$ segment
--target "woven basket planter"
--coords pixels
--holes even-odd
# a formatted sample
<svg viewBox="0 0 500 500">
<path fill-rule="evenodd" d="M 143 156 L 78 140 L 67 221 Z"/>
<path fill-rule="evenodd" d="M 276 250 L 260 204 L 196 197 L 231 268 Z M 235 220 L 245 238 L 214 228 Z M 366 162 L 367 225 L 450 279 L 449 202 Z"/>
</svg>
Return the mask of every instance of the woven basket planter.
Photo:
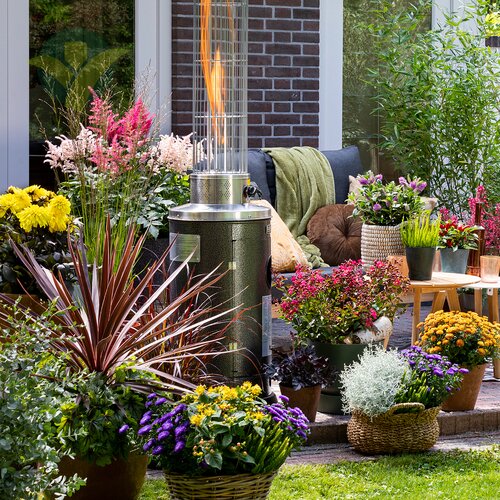
<svg viewBox="0 0 500 500">
<path fill-rule="evenodd" d="M 439 437 L 439 428 L 437 417 L 441 407 L 426 409 L 422 403 L 401 403 L 395 405 L 383 414 L 372 418 L 359 411 L 353 411 L 352 417 L 347 426 L 347 433 L 349 442 L 357 451 L 367 454 L 378 454 L 405 453 L 425 451 L 433 446 Z M 417 411 L 410 413 L 393 413 L 401 409 L 412 409 Z"/>
<path fill-rule="evenodd" d="M 165 477 L 171 500 L 265 500 L 268 496 L 273 480 L 277 472 L 262 474 L 245 474 L 222 476 L 196 477 L 180 474 L 165 472 Z"/>
<path fill-rule="evenodd" d="M 361 258 L 365 267 L 370 267 L 375 260 L 383 260 L 392 255 L 405 255 L 405 248 L 402 242 L 400 232 L 400 225 L 394 226 L 380 226 L 367 224 L 363 224 L 361 231 Z"/>
</svg>

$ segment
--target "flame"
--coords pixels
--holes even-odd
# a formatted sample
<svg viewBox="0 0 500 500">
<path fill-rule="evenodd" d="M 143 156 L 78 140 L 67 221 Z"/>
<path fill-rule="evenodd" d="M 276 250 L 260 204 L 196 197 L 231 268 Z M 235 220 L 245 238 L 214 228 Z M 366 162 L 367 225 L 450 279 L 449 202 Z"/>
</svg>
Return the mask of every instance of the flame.
<svg viewBox="0 0 500 500">
<path fill-rule="evenodd" d="M 210 44 L 210 15 L 212 0 L 201 0 L 201 6 L 200 13 L 201 17 L 200 24 L 200 55 L 202 70 L 207 91 L 207 95 L 211 111 L 212 119 L 212 127 L 217 140 L 220 144 L 224 144 L 224 135 L 220 118 L 225 113 L 225 99 L 226 95 L 225 86 L 225 70 L 222 62 L 220 46 L 216 47 L 215 55 L 212 59 Z M 233 26 L 229 2 L 227 2 L 228 15 L 231 20 L 231 26 Z"/>
</svg>

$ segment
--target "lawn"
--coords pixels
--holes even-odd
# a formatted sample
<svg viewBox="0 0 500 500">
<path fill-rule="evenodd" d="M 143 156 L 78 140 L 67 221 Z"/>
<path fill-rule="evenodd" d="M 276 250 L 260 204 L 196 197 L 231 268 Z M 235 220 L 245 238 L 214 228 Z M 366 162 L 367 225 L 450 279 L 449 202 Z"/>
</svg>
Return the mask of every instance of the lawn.
<svg viewBox="0 0 500 500">
<path fill-rule="evenodd" d="M 274 481 L 269 500 L 302 499 L 340 499 L 393 498 L 398 500 L 423 498 L 430 499 L 463 500 L 474 499 L 491 500 L 499 498 L 500 484 L 500 446 L 483 451 L 461 452 L 441 452 L 381 458 L 375 461 L 363 462 L 345 462 L 332 465 L 324 465 L 284 466 Z M 139 500 L 165 500 L 169 499 L 163 480 L 148 480 L 144 488 Z"/>
</svg>

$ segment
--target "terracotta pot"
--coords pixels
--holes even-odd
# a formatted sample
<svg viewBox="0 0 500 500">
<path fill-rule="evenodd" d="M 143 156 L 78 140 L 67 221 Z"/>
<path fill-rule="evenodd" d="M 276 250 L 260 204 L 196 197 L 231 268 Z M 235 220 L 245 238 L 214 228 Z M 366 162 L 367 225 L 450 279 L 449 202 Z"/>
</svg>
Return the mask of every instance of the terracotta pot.
<svg viewBox="0 0 500 500">
<path fill-rule="evenodd" d="M 496 358 L 493 360 L 494 376 L 495 378 L 500 379 L 500 358 Z"/>
<path fill-rule="evenodd" d="M 59 471 L 66 476 L 70 476 L 74 474 L 87 479 L 86 485 L 78 490 L 70 499 L 75 500 L 107 500 L 116 498 L 122 500 L 136 500 L 139 496 L 140 491 L 144 482 L 147 468 L 148 460 L 147 456 L 143 455 L 132 454 L 125 460 L 114 460 L 110 465 L 100 466 L 78 458 L 74 459 L 64 456 L 59 463 Z"/>
<path fill-rule="evenodd" d="M 305 387 L 296 391 L 292 387 L 288 387 L 280 384 L 280 390 L 281 394 L 289 398 L 289 407 L 299 407 L 308 419 L 311 422 L 315 422 L 317 412 L 321 393 L 321 385 L 318 385 L 310 387 Z"/>
<path fill-rule="evenodd" d="M 448 412 L 453 411 L 468 411 L 474 409 L 481 386 L 487 364 L 486 363 L 469 369 L 469 373 L 465 374 L 461 384 L 460 389 L 451 394 L 444 402 L 441 409 Z"/>
</svg>

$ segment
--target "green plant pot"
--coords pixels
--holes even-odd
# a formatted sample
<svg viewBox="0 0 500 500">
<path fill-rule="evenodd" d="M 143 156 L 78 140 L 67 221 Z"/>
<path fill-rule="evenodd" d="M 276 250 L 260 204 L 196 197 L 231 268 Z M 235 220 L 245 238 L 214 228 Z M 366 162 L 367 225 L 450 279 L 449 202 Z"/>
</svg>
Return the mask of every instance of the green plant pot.
<svg viewBox="0 0 500 500">
<path fill-rule="evenodd" d="M 409 279 L 416 281 L 426 281 L 432 279 L 432 271 L 434 259 L 436 251 L 436 247 L 406 247 L 406 255 L 409 272 Z"/>
<path fill-rule="evenodd" d="M 370 344 L 331 344 L 327 343 L 313 342 L 317 355 L 326 357 L 331 365 L 337 372 L 332 385 L 323 388 L 321 394 L 319 402 L 318 411 L 322 413 L 334 414 L 343 415 L 342 407 L 341 394 L 339 386 L 339 375 L 346 366 L 358 360 L 364 350 L 370 346 Z"/>
<path fill-rule="evenodd" d="M 454 251 L 450 248 L 444 248 L 440 250 L 441 268 L 442 272 L 465 274 L 467 265 L 469 250 L 467 249 L 458 249 Z"/>
</svg>

